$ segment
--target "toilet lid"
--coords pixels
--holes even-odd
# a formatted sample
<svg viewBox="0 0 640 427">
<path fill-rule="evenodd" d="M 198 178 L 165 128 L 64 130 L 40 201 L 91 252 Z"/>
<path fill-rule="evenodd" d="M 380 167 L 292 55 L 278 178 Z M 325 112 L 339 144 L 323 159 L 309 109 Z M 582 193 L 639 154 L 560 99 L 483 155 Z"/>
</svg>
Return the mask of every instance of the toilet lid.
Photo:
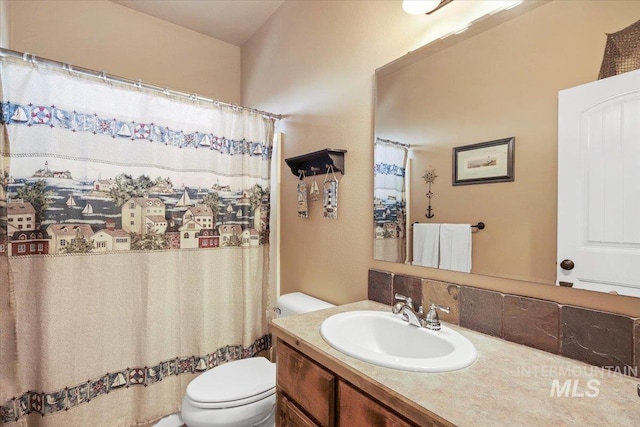
<svg viewBox="0 0 640 427">
<path fill-rule="evenodd" d="M 275 364 L 270 362 L 265 357 L 256 357 L 231 362 L 221 365 L 203 373 L 187 385 L 186 395 L 195 407 L 206 408 L 225 408 L 245 405 L 267 397 L 275 393 L 276 377 L 276 371 Z"/>
</svg>

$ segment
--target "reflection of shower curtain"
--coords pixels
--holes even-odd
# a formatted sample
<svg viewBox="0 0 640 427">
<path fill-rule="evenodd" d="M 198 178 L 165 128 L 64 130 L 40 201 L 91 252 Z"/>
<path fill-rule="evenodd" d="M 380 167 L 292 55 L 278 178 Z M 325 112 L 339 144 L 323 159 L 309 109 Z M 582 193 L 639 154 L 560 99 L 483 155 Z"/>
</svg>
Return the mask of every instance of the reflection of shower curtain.
<svg viewBox="0 0 640 427">
<path fill-rule="evenodd" d="M 72 426 L 122 426 L 151 421 L 178 409 L 187 383 L 198 373 L 225 361 L 250 356 L 270 346 L 266 309 L 272 306 L 272 288 L 268 283 L 269 197 L 273 120 L 246 110 L 237 111 L 195 101 L 185 101 L 108 81 L 72 75 L 66 71 L 4 58 L 0 64 L 2 107 L 0 222 L 0 336 L 0 423 Z"/>
<path fill-rule="evenodd" d="M 375 145 L 374 159 L 374 258 L 394 262 L 405 262 L 406 256 L 405 242 L 406 236 L 406 217 L 405 174 L 407 158 L 407 147 L 402 144 L 377 138 Z"/>
</svg>

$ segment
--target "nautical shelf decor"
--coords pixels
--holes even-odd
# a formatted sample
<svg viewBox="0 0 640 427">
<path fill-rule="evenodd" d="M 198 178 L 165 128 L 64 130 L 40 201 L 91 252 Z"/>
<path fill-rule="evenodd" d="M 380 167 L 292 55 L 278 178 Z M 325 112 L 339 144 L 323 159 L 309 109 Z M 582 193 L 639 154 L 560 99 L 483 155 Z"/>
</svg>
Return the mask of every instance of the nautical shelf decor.
<svg viewBox="0 0 640 427">
<path fill-rule="evenodd" d="M 330 166 L 333 167 L 333 170 L 345 174 L 344 161 L 344 155 L 348 150 L 327 148 L 322 150 L 286 159 L 284 160 L 294 175 L 299 177 L 303 171 L 306 176 L 314 175 L 314 172 L 325 173 L 329 171 Z"/>
</svg>

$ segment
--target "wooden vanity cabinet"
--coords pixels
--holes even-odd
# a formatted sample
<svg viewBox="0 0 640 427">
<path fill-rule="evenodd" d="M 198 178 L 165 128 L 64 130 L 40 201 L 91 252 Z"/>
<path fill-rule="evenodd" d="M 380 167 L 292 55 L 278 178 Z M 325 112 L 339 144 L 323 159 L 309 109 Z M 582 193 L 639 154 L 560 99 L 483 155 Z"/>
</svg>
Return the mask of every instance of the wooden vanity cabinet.
<svg viewBox="0 0 640 427">
<path fill-rule="evenodd" d="M 330 372 L 281 341 L 277 342 L 277 391 L 278 395 L 277 404 L 277 426 L 308 426 L 316 425 L 326 427 L 334 426 L 336 377 Z M 296 407 L 303 411 L 295 411 Z M 300 421 L 303 417 L 305 421 Z"/>
<path fill-rule="evenodd" d="M 282 393 L 278 392 L 277 395 L 277 403 L 276 426 L 281 427 L 317 427 L 318 425 L 301 411 L 295 404 L 285 397 Z"/>
<path fill-rule="evenodd" d="M 338 419 L 337 424 L 342 426 L 359 427 L 381 426 L 392 427 L 411 427 L 413 425 L 368 397 L 346 382 L 339 381 L 338 386 Z"/>
<path fill-rule="evenodd" d="M 334 426 L 357 427 L 405 427 L 416 426 L 373 399 L 282 341 L 278 339 L 277 348 L 277 394 L 276 427 L 306 427 L 315 426 L 330 427 Z"/>
</svg>

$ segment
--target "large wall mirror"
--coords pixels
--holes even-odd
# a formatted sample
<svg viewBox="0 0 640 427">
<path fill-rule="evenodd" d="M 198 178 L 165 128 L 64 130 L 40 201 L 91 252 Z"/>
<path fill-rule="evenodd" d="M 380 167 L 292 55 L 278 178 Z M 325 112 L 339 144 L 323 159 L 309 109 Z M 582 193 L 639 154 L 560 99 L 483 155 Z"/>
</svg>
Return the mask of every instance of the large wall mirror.
<svg viewBox="0 0 640 427">
<path fill-rule="evenodd" d="M 374 259 L 394 262 L 412 262 L 412 223 L 486 224 L 485 229 L 472 232 L 472 273 L 552 285 L 556 283 L 558 91 L 596 80 L 601 66 L 607 34 L 621 30 L 640 19 L 640 2 L 616 1 L 558 1 L 545 2 L 528 1 L 514 9 L 483 18 L 473 23 L 467 32 L 435 42 L 409 54 L 376 71 L 374 214 Z M 452 156 L 454 148 L 515 137 L 514 181 L 488 182 L 471 185 L 452 185 Z"/>
</svg>

